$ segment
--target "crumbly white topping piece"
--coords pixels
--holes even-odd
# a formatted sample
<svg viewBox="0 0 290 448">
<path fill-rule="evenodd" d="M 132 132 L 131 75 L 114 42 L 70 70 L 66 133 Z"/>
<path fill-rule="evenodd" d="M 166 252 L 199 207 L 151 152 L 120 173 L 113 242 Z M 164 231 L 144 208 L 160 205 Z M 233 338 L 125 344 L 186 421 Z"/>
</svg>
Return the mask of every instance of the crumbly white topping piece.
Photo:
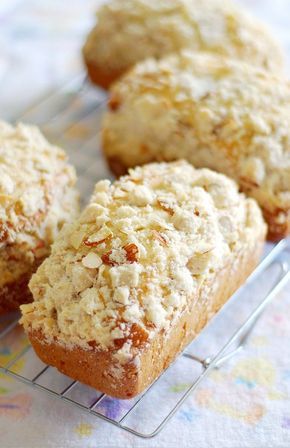
<svg viewBox="0 0 290 448">
<path fill-rule="evenodd" d="M 78 195 L 75 189 L 76 176 L 73 167 L 68 164 L 64 151 L 48 143 L 47 141 L 36 127 L 20 124 L 14 127 L 0 120 L 0 242 L 1 254 L 0 258 L 1 274 L 0 285 L 12 281 L 14 273 L 16 278 L 26 271 L 28 271 L 36 258 L 41 258 L 49 252 L 49 247 L 62 225 L 76 216 L 78 209 Z"/>
<path fill-rule="evenodd" d="M 84 54 L 87 59 L 104 70 L 125 70 L 137 62 L 148 57 L 154 57 L 159 58 L 167 54 L 176 52 L 183 48 L 190 48 L 195 51 L 207 51 L 249 61 L 254 64 L 275 71 L 281 70 L 282 60 L 281 50 L 275 40 L 259 21 L 253 18 L 240 6 L 234 2 L 225 0 L 112 0 L 99 8 L 97 15 L 97 23 L 89 35 L 84 47 Z"/>
<path fill-rule="evenodd" d="M 155 160 L 172 160 L 183 157 L 197 167 L 205 166 L 222 172 L 232 177 L 268 211 L 290 210 L 290 82 L 282 77 L 278 77 L 240 62 L 205 54 L 196 54 L 184 50 L 178 57 L 172 56 L 160 61 L 148 60 L 139 64 L 125 77 L 113 87 L 110 101 L 111 109 L 104 121 L 104 147 L 106 155 L 110 158 L 116 158 L 126 166 L 133 166 Z"/>
<path fill-rule="evenodd" d="M 111 184 L 108 180 L 97 183 L 90 203 L 75 224 L 66 227 L 53 246 L 51 255 L 41 266 L 30 282 L 30 287 L 34 297 L 34 303 L 22 306 L 22 322 L 28 331 L 40 330 L 46 339 L 56 338 L 62 344 L 114 349 L 117 360 L 124 363 L 132 354 L 132 350 L 139 350 L 160 330 L 167 330 L 197 296 L 202 283 L 214 277 L 222 268 L 235 259 L 237 251 L 255 247 L 255 241 L 266 232 L 260 211 L 255 202 L 239 193 L 234 182 L 224 176 L 205 169 L 197 170 L 187 163 L 182 161 L 168 164 L 153 164 L 131 170 L 130 174 Z"/>
</svg>

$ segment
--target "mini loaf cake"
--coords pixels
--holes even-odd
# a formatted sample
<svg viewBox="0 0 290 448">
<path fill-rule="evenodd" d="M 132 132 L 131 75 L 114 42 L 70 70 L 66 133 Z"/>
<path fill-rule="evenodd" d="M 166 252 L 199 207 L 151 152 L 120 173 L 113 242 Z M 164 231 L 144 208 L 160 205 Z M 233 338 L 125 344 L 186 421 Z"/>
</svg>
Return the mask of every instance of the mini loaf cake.
<svg viewBox="0 0 290 448">
<path fill-rule="evenodd" d="M 65 154 L 62 150 L 49 144 L 36 127 L 19 124 L 15 128 L 4 122 L 0 122 L 0 268 L 1 272 L 0 283 L 0 314 L 17 309 L 20 304 L 33 300 L 28 288 L 28 283 L 32 274 L 50 251 L 50 246 L 62 225 L 76 216 L 78 208 L 78 195 L 74 187 L 76 180 L 75 171 L 67 162 Z"/>
<path fill-rule="evenodd" d="M 288 234 L 290 230 L 290 85 L 289 81 L 243 63 L 207 54 L 195 54 L 184 50 L 179 57 L 172 56 L 160 61 L 148 60 L 138 65 L 125 77 L 113 87 L 109 101 L 109 112 L 105 119 L 103 129 L 103 148 L 112 169 L 116 174 L 124 173 L 129 167 L 153 161 L 169 161 L 181 158 L 186 159 L 196 167 L 207 167 L 224 173 L 235 179 L 245 193 L 255 198 L 263 209 L 264 215 L 269 225 L 269 238 L 276 240 Z"/>
<path fill-rule="evenodd" d="M 152 164 L 131 170 L 130 174 L 111 184 L 107 180 L 97 183 L 90 203 L 76 222 L 63 230 L 52 248 L 52 252 L 33 276 L 29 285 L 34 297 L 34 303 L 22 306 L 22 322 L 36 352 L 43 361 L 58 368 L 62 372 L 114 397 L 131 398 L 146 388 L 196 335 L 248 276 L 258 261 L 264 241 L 266 229 L 260 210 L 253 199 L 247 199 L 239 193 L 234 182 L 223 175 L 204 169 L 196 170 L 186 162 Z"/>
<path fill-rule="evenodd" d="M 184 48 L 190 48 L 195 51 L 205 51 L 243 60 L 272 71 L 280 71 L 283 66 L 283 58 L 281 49 L 275 40 L 259 21 L 253 18 L 240 6 L 234 2 L 227 0 L 113 0 L 101 6 L 98 11 L 96 25 L 90 33 L 83 48 L 83 53 L 89 76 L 93 82 L 105 88 L 136 63 L 148 57 L 160 58 L 170 53 L 177 52 Z"/>
</svg>

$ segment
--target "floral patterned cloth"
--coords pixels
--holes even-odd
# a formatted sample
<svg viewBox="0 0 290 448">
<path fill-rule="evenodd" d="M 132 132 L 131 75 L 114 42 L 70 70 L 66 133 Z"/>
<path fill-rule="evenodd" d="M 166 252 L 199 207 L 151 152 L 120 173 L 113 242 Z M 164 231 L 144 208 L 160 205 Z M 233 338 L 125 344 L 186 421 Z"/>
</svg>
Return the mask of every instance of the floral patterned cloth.
<svg viewBox="0 0 290 448">
<path fill-rule="evenodd" d="M 289 348 L 290 332 L 290 298 L 289 283 L 268 308 L 255 330 L 246 350 L 220 369 L 212 372 L 209 378 L 193 393 L 164 430 L 154 439 L 142 440 L 109 424 L 7 377 L 0 374 L 0 448 L 68 448 L 158 447 L 239 448 L 288 448 L 290 444 L 290 352 Z M 82 69 L 79 51 L 85 33 L 92 21 L 97 0 L 72 0 L 68 2 L 56 0 L 0 0 L 0 79 L 0 107 L 2 118 L 15 119 L 23 109 L 45 91 Z M 248 7 L 270 24 L 290 55 L 290 10 L 288 0 L 242 0 Z M 0 363 L 7 363 L 14 352 L 26 344 L 21 335 L 17 340 L 8 338 L 7 343 L 0 348 Z M 163 389 L 169 398 L 181 393 L 189 386 L 180 371 Z M 102 404 L 111 417 L 116 417 L 126 410 L 126 403 L 116 402 L 109 406 L 106 402 Z M 201 345 L 207 354 L 215 350 L 215 338 L 201 340 Z M 242 313 L 233 313 L 228 316 L 231 322 L 238 323 Z M 29 367 L 20 361 L 16 366 L 18 373 Z"/>
</svg>

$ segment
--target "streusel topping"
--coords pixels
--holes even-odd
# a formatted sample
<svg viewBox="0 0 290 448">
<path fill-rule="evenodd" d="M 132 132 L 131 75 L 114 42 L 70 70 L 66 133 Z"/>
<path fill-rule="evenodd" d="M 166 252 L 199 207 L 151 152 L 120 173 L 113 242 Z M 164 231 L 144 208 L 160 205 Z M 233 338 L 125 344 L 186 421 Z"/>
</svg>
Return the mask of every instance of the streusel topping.
<svg viewBox="0 0 290 448">
<path fill-rule="evenodd" d="M 159 58 L 170 53 L 176 52 L 183 48 L 190 48 L 195 51 L 207 51 L 249 61 L 254 64 L 275 71 L 281 70 L 282 60 L 281 50 L 275 40 L 259 21 L 251 16 L 240 6 L 234 2 L 226 0 L 113 0 L 101 6 L 97 14 L 97 24 L 89 35 L 84 48 L 85 57 L 90 61 L 104 70 L 124 70 L 147 57 L 154 57 Z"/>
<path fill-rule="evenodd" d="M 0 246 L 9 243 L 14 243 L 25 234 L 30 235 L 38 234 L 52 207 L 57 193 L 65 194 L 65 190 L 72 190 L 76 180 L 75 171 L 67 162 L 67 158 L 63 150 L 50 144 L 36 127 L 19 124 L 14 127 L 0 120 Z M 53 211 L 57 214 L 62 215 L 65 222 L 65 214 L 71 213 L 68 209 L 69 205 L 65 202 L 62 209 L 59 204 L 58 209 Z M 76 208 L 76 198 L 71 200 Z M 72 195 L 76 196 L 75 190 Z"/>
<path fill-rule="evenodd" d="M 212 278 L 230 262 L 239 248 L 254 247 L 255 240 L 265 227 L 260 211 L 255 202 L 239 193 L 234 182 L 224 176 L 205 169 L 197 170 L 187 163 L 182 161 L 168 164 L 153 164 L 131 170 L 130 174 L 111 184 L 108 180 L 98 182 L 90 202 L 76 223 L 65 228 L 53 246 L 51 255 L 41 266 L 29 284 L 34 296 L 34 303 L 22 306 L 22 322 L 28 331 L 40 330 L 47 340 L 55 338 L 61 343 L 89 348 L 94 347 L 116 349 L 115 355 L 121 360 L 126 359 L 131 347 L 140 348 L 159 331 L 168 329 L 198 293 L 200 285 Z"/>
<path fill-rule="evenodd" d="M 78 204 L 79 196 L 75 188 L 76 177 L 74 168 L 67 163 L 67 158 L 64 151 L 52 145 L 47 141 L 36 127 L 20 124 L 14 127 L 0 120 L 0 263 L 0 288 L 17 281 L 24 275 L 30 274 L 44 257 L 49 254 L 51 245 L 63 224 L 75 218 L 79 211 Z"/>
<path fill-rule="evenodd" d="M 113 87 L 109 103 L 114 105 L 105 119 L 103 132 L 105 153 L 110 159 L 115 157 L 126 166 L 134 166 L 154 160 L 172 160 L 183 157 L 197 167 L 206 167 L 223 172 L 233 178 L 268 211 L 290 210 L 290 84 L 287 79 L 237 61 L 208 54 L 198 54 L 188 51 L 183 51 L 177 56 L 168 57 L 160 61 L 148 60 L 139 64 L 126 76 Z"/>
</svg>

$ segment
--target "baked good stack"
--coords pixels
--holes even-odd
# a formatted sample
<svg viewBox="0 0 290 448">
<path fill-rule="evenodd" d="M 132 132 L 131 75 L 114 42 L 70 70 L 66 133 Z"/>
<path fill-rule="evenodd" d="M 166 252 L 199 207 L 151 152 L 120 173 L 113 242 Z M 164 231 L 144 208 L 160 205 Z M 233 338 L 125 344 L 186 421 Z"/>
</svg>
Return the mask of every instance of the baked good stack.
<svg viewBox="0 0 290 448">
<path fill-rule="evenodd" d="M 60 149 L 48 143 L 37 128 L 20 124 L 14 127 L 4 122 L 0 122 L 0 264 L 1 268 L 0 289 L 0 314 L 18 309 L 19 304 L 33 300 L 27 285 L 31 276 L 38 266 L 50 252 L 50 246 L 63 224 L 76 217 L 78 210 L 78 194 L 75 188 L 76 177 L 74 168 L 67 163 L 65 153 Z"/>
</svg>

